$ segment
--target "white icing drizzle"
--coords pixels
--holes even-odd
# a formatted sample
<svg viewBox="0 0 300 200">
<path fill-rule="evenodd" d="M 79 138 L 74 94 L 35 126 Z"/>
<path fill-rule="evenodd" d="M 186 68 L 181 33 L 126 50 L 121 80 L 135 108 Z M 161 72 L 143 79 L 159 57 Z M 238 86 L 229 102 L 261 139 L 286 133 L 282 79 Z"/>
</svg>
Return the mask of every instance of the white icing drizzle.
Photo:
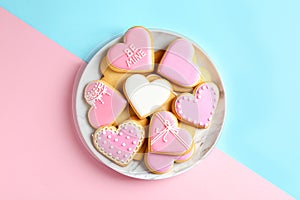
<svg viewBox="0 0 300 200">
<path fill-rule="evenodd" d="M 104 104 L 103 98 L 102 100 L 103 95 L 107 95 L 110 96 L 111 94 L 107 92 L 107 87 L 101 82 L 96 82 L 94 87 L 89 91 L 87 93 L 85 97 L 88 102 L 89 103 L 94 107 L 96 108 L 96 102 L 98 101 L 102 103 L 100 104 Z"/>
<path fill-rule="evenodd" d="M 152 145 L 156 142 L 162 137 L 164 142 L 167 142 L 167 140 L 166 138 L 169 133 L 172 133 L 181 144 L 187 149 L 189 149 L 189 145 L 178 135 L 178 127 L 175 126 L 175 123 L 171 124 L 168 120 L 164 120 L 162 115 L 159 113 L 156 114 L 159 120 L 163 123 L 164 127 L 160 132 L 160 133 L 155 136 L 151 141 L 151 145 Z"/>
</svg>

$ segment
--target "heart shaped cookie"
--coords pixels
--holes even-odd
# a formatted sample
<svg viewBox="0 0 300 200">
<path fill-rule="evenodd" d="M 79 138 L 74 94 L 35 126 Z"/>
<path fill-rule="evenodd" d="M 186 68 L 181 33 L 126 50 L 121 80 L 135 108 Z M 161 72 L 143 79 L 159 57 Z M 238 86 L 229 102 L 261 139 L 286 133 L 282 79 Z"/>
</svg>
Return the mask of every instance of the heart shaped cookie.
<svg viewBox="0 0 300 200">
<path fill-rule="evenodd" d="M 129 163 L 133 158 L 137 151 L 138 152 L 143 143 L 145 135 L 144 128 L 133 121 L 126 121 L 120 125 L 117 130 L 114 126 L 108 126 L 102 127 L 96 130 L 96 131 L 93 135 L 93 142 L 94 146 L 98 151 L 111 160 L 117 164 L 121 166 L 125 166 L 129 164 Z"/>
<path fill-rule="evenodd" d="M 184 155 L 180 156 L 168 155 L 158 154 L 150 153 L 146 153 L 145 156 L 144 161 L 147 167 L 152 173 L 161 174 L 169 172 L 173 167 L 174 165 L 174 163 L 179 163 L 184 162 L 190 159 L 193 155 L 195 147 L 193 145 L 193 148 L 189 152 Z"/>
<path fill-rule="evenodd" d="M 154 112 L 158 109 L 170 98 L 172 89 L 170 83 L 163 79 L 158 79 L 151 82 L 148 81 L 145 76 L 139 74 L 135 74 L 127 78 L 125 82 L 124 87 L 124 92 L 130 104 L 136 113 L 139 118 L 144 118 L 148 116 Z"/>
<path fill-rule="evenodd" d="M 154 54 L 152 36 L 150 31 L 143 27 L 138 26 L 132 28 L 127 31 L 123 37 L 124 43 L 119 43 L 110 48 L 106 56 L 108 64 L 112 70 L 119 72 L 149 72 L 153 71 L 154 67 Z"/>
<path fill-rule="evenodd" d="M 184 93 L 177 97 L 172 106 L 173 112 L 177 115 L 178 119 L 191 125 L 198 128 L 207 128 L 211 122 L 213 114 L 217 105 L 219 97 L 219 89 L 215 84 L 211 82 L 207 82 L 199 85 L 195 89 L 193 95 L 189 93 Z"/>
<path fill-rule="evenodd" d="M 194 48 L 191 42 L 184 39 L 178 39 L 169 45 L 169 46 L 159 64 L 157 73 L 163 76 L 174 83 L 184 87 L 193 87 L 200 82 L 201 74 L 199 67 L 192 62 L 194 55 Z"/>
<path fill-rule="evenodd" d="M 99 80 L 101 81 L 94 81 L 89 83 L 85 88 L 84 97 L 87 103 L 91 105 L 88 114 L 88 119 L 91 125 L 95 128 L 97 128 L 101 126 L 108 125 L 112 124 L 114 121 L 120 114 L 124 109 L 126 107 L 127 103 L 126 99 L 116 90 L 106 82 Z"/>
<path fill-rule="evenodd" d="M 161 111 L 153 114 L 150 123 L 149 131 L 148 146 L 148 152 L 153 153 L 159 154 L 176 155 L 183 155 L 187 153 L 192 148 L 193 144 L 193 139 L 190 133 L 186 130 L 178 127 L 178 123 L 177 119 L 171 112 L 165 111 Z"/>
</svg>

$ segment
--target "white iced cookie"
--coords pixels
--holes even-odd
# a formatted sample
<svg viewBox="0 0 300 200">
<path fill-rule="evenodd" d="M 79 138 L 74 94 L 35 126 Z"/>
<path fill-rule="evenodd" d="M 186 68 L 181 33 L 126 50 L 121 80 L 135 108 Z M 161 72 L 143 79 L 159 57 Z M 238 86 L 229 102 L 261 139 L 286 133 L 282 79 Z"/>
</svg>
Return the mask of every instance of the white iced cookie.
<svg viewBox="0 0 300 200">
<path fill-rule="evenodd" d="M 164 79 L 159 79 L 149 82 L 145 76 L 139 74 L 135 74 L 127 78 L 124 85 L 124 93 L 133 109 L 136 113 L 139 118 L 144 118 L 148 116 L 157 110 L 165 104 L 172 95 L 172 87 L 170 83 Z"/>
</svg>

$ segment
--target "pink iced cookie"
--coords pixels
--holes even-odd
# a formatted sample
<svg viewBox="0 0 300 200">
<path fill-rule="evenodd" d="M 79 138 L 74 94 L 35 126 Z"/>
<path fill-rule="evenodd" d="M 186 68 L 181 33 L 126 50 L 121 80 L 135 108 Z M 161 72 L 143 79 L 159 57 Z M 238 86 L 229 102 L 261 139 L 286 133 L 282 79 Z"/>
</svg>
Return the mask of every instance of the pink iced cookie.
<svg viewBox="0 0 300 200">
<path fill-rule="evenodd" d="M 154 67 L 154 54 L 152 36 L 150 31 L 143 27 L 138 26 L 130 29 L 126 32 L 123 39 L 125 43 L 119 43 L 110 48 L 107 54 L 107 61 L 112 70 L 119 72 L 149 72 L 153 71 Z"/>
<path fill-rule="evenodd" d="M 179 163 L 184 162 L 188 160 L 193 156 L 194 150 L 195 149 L 193 145 L 193 148 L 189 152 L 184 155 L 180 156 L 168 155 L 159 154 L 147 153 L 146 152 L 144 160 L 147 167 L 152 173 L 161 174 L 169 172 L 173 167 L 174 165 L 174 163 Z"/>
<path fill-rule="evenodd" d="M 201 74 L 199 67 L 192 62 L 194 55 L 194 48 L 192 44 L 188 41 L 184 39 L 178 39 L 170 44 L 159 64 L 157 73 L 165 77 L 169 80 L 181 86 L 186 87 L 192 87 L 196 85 L 200 82 Z"/>
<path fill-rule="evenodd" d="M 111 125 L 114 121 L 120 114 L 124 109 L 126 107 L 127 103 L 126 99 L 116 90 L 106 82 L 99 80 L 101 81 L 95 81 L 91 82 L 86 86 L 85 90 L 84 97 L 87 103 L 91 105 L 91 107 L 88 113 L 88 119 L 91 125 L 96 128 L 106 125 Z"/>
<path fill-rule="evenodd" d="M 193 145 L 193 139 L 190 133 L 186 130 L 178 127 L 178 123 L 177 119 L 171 112 L 165 111 L 161 111 L 153 114 L 151 120 L 149 129 L 148 150 L 149 152 L 157 154 L 178 155 L 183 155 L 191 149 Z"/>
<path fill-rule="evenodd" d="M 120 125 L 118 129 L 113 126 L 107 126 L 99 128 L 93 135 L 93 143 L 96 149 L 105 156 L 120 166 L 124 166 L 128 165 L 138 151 L 142 145 L 145 137 L 144 128 L 133 121 L 126 121 Z"/>
<path fill-rule="evenodd" d="M 181 121 L 185 122 L 188 124 L 198 128 L 207 128 L 211 122 L 213 114 L 217 105 L 219 97 L 219 91 L 217 86 L 214 83 L 210 82 L 201 84 L 195 88 L 193 95 L 189 93 L 184 93 L 177 97 L 173 105 L 173 111 Z"/>
</svg>

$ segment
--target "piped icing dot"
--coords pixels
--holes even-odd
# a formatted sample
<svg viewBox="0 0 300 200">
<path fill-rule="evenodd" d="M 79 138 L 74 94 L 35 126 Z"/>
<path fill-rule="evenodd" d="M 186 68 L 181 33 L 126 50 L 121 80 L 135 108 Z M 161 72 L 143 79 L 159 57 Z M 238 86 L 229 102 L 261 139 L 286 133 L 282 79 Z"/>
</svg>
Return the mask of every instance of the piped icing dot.
<svg viewBox="0 0 300 200">
<path fill-rule="evenodd" d="M 106 131 L 101 131 L 103 135 L 106 135 Z"/>
<path fill-rule="evenodd" d="M 115 147 L 112 145 L 111 144 L 110 149 L 113 149 Z"/>
<path fill-rule="evenodd" d="M 118 138 L 115 138 L 114 141 L 117 142 L 118 142 Z"/>
<path fill-rule="evenodd" d="M 132 141 L 132 144 L 136 144 L 136 141 Z"/>
<path fill-rule="evenodd" d="M 108 142 L 105 140 L 104 139 L 103 144 L 106 144 Z"/>
<path fill-rule="evenodd" d="M 126 125 L 124 128 L 125 130 L 129 128 L 127 127 Z"/>
<path fill-rule="evenodd" d="M 132 133 L 135 131 L 131 129 L 129 132 Z"/>
<path fill-rule="evenodd" d="M 203 126 L 204 124 L 201 120 L 199 124 L 201 126 Z"/>
<path fill-rule="evenodd" d="M 118 152 L 117 150 L 117 154 L 121 154 L 121 153 L 120 149 Z"/>
<path fill-rule="evenodd" d="M 178 111 L 179 114 L 183 114 L 183 111 L 181 110 Z"/>
<path fill-rule="evenodd" d="M 128 148 L 128 151 L 132 151 L 132 148 Z"/>
<path fill-rule="evenodd" d="M 129 156 L 126 154 L 124 154 L 124 157 L 127 158 Z"/>
<path fill-rule="evenodd" d="M 116 157 L 116 160 L 119 160 L 119 157 Z"/>
<path fill-rule="evenodd" d="M 178 103 L 177 106 L 177 108 L 181 108 L 181 104 Z"/>
<path fill-rule="evenodd" d="M 126 139 L 130 139 L 130 136 L 126 136 Z"/>
<path fill-rule="evenodd" d="M 122 143 L 122 146 L 125 147 L 126 145 L 126 143 Z"/>
<path fill-rule="evenodd" d="M 112 156 L 112 153 L 107 154 L 110 156 Z"/>
<path fill-rule="evenodd" d="M 111 135 L 108 135 L 107 138 L 110 139 L 111 137 Z"/>
<path fill-rule="evenodd" d="M 122 136 L 124 134 L 121 132 L 119 132 L 119 135 Z"/>
<path fill-rule="evenodd" d="M 190 122 L 194 121 L 190 118 L 188 118 L 188 121 Z"/>
</svg>

